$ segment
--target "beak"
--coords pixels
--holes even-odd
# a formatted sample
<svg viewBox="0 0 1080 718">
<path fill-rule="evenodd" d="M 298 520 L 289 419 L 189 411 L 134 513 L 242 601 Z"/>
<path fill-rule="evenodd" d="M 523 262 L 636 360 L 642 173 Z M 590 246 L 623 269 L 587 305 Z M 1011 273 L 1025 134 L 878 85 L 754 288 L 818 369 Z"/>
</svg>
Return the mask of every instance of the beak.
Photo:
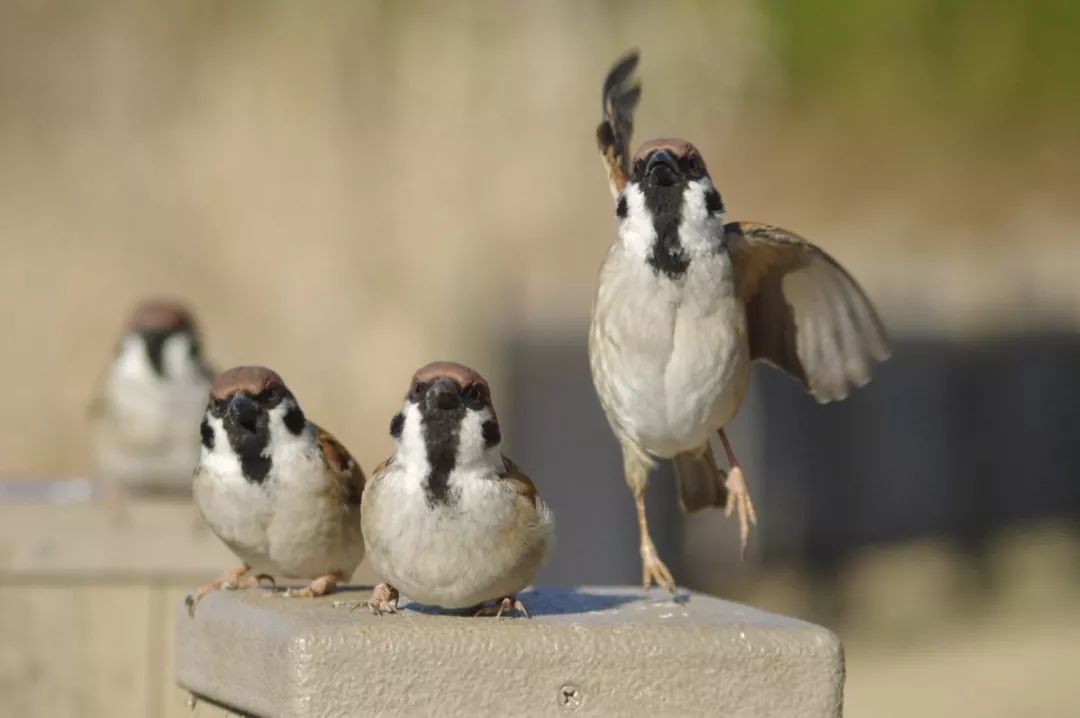
<svg viewBox="0 0 1080 718">
<path fill-rule="evenodd" d="M 235 418 L 236 423 L 248 431 L 254 433 L 256 429 L 259 408 L 257 404 L 244 394 L 238 393 L 233 396 L 229 403 L 228 411 Z"/>
<path fill-rule="evenodd" d="M 429 409 L 447 411 L 457 409 L 460 404 L 459 387 L 452 379 L 441 378 L 433 382 L 427 392 L 426 399 Z"/>
<path fill-rule="evenodd" d="M 679 166 L 674 156 L 666 150 L 658 150 L 651 155 L 647 163 L 645 173 L 655 186 L 672 186 L 680 176 Z"/>
</svg>

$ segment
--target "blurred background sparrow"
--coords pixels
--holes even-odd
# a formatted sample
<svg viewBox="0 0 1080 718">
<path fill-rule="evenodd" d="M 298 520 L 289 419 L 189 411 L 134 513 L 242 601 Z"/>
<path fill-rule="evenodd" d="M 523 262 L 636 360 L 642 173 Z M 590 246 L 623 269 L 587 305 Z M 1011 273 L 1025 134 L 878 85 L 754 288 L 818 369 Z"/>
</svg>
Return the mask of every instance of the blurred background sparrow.
<svg viewBox="0 0 1080 718">
<path fill-rule="evenodd" d="M 154 299 L 138 304 L 94 395 L 88 412 L 93 431 L 93 451 L 98 475 L 130 492 L 157 493 L 190 493 L 192 472 L 199 457 L 198 424 L 204 410 L 212 374 L 203 357 L 199 333 L 189 309 L 179 302 Z"/>
</svg>

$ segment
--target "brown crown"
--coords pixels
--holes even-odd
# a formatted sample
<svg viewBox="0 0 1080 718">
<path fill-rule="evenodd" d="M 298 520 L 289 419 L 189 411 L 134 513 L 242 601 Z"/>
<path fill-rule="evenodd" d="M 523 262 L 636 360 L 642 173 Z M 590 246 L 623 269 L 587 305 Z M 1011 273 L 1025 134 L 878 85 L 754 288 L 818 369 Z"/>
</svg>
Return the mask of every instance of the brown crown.
<svg viewBox="0 0 1080 718">
<path fill-rule="evenodd" d="M 654 151 L 661 150 L 665 150 L 671 153 L 676 157 L 688 157 L 692 155 L 698 155 L 700 159 L 700 153 L 693 144 L 685 140 L 678 138 L 659 138 L 647 142 L 640 146 L 634 156 L 632 161 L 637 161 L 645 158 Z"/>
<path fill-rule="evenodd" d="M 236 393 L 241 392 L 254 396 L 268 389 L 276 386 L 285 387 L 283 380 L 277 373 L 267 368 L 259 366 L 242 366 L 229 369 L 217 375 L 211 384 L 210 395 L 216 399 L 225 399 Z"/>
<path fill-rule="evenodd" d="M 428 364 L 418 370 L 413 377 L 413 383 L 420 382 L 426 383 L 441 378 L 447 378 L 455 380 L 462 388 L 471 384 L 477 384 L 487 387 L 487 382 L 479 373 L 472 369 L 459 363 L 442 361 L 437 361 Z"/>
<path fill-rule="evenodd" d="M 154 299 L 140 302 L 136 307 L 132 315 L 129 325 L 130 331 L 172 331 L 182 329 L 194 329 L 194 322 L 191 314 L 186 306 L 181 303 L 167 300 Z"/>
</svg>

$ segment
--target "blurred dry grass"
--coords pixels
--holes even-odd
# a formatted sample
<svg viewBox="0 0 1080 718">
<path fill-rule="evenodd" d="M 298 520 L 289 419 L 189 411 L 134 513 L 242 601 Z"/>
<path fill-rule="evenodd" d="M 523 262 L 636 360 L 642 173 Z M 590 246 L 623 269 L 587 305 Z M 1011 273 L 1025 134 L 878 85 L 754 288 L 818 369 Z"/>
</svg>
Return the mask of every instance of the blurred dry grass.
<svg viewBox="0 0 1080 718">
<path fill-rule="evenodd" d="M 83 411 L 131 304 L 148 293 L 189 299 L 202 320 L 209 356 L 220 366 L 253 362 L 271 364 L 285 376 L 310 414 L 341 437 L 368 468 L 390 451 L 385 428 L 413 368 L 437 356 L 470 362 L 490 375 L 505 404 L 502 343 L 509 332 L 581 323 L 590 308 L 595 274 L 612 234 L 609 198 L 593 145 L 600 76 L 615 56 L 635 45 L 644 53 L 639 136 L 680 134 L 700 144 L 733 216 L 793 227 L 833 251 L 875 295 L 893 327 L 963 336 L 1078 323 L 1080 302 L 1077 188 L 1080 184 L 1079 112 L 1074 10 L 1068 3 L 967 5 L 953 2 L 791 2 L 398 3 L 325 0 L 302 4 L 194 1 L 167 5 L 113 2 L 11 2 L 0 5 L 0 301 L 9 341 L 0 384 L 0 473 L 65 475 L 89 470 Z M 959 713 L 944 676 L 954 655 L 974 656 L 1008 673 L 1010 637 L 1025 633 L 1022 625 L 992 618 L 922 650 L 853 635 L 849 705 L 858 709 L 895 698 L 898 664 L 908 689 L 938 678 L 926 700 Z M 754 600 L 806 615 L 804 586 L 779 580 Z M 1024 666 L 1063 665 L 1062 644 L 1035 643 Z M 1063 609 L 1068 628 L 1059 638 L 1073 641 L 1077 618 Z M 1058 707 L 1077 700 L 1062 692 Z"/>
</svg>

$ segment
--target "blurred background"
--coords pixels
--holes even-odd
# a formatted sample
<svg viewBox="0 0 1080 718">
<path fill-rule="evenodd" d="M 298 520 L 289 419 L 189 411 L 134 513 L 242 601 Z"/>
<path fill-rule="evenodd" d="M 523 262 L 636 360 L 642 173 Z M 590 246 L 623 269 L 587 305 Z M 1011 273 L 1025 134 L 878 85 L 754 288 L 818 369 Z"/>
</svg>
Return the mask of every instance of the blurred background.
<svg viewBox="0 0 1080 718">
<path fill-rule="evenodd" d="M 147 296 L 181 297 L 197 313 L 208 358 L 218 366 L 263 362 L 281 372 L 309 414 L 337 435 L 369 470 L 392 450 L 387 428 L 414 368 L 437 357 L 470 363 L 490 378 L 512 456 L 528 470 L 557 513 L 560 542 L 538 583 L 637 583 L 641 577 L 632 501 L 587 372 L 586 331 L 597 270 L 614 235 L 613 208 L 593 140 L 603 73 L 629 47 L 641 48 L 643 91 L 635 139 L 681 134 L 700 146 L 732 217 L 786 226 L 818 242 L 852 271 L 880 306 L 896 348 L 871 385 L 843 403 L 820 407 L 787 378 L 761 367 L 732 434 L 762 518 L 746 561 L 739 562 L 735 527 L 718 512 L 680 516 L 668 468 L 655 474 L 648 497 L 659 544 L 683 584 L 825 624 L 844 639 L 848 659 L 847 713 L 854 716 L 1072 716 L 1080 713 L 1080 689 L 1074 676 L 1080 637 L 1080 204 L 1080 5 L 1063 0 L 1022 3 L 933 0 L 524 3 L 258 2 L 20 2 L 0 4 L 0 305 L 9 343 L 0 376 L 0 474 L 9 480 L 0 505 L 0 713 L 7 715 L 182 715 L 187 709 L 171 678 L 171 614 L 187 586 L 212 578 L 229 560 L 189 509 L 152 506 L 117 526 L 96 503 L 50 505 L 49 478 L 92 476 L 86 407 L 134 303 Z"/>
</svg>

